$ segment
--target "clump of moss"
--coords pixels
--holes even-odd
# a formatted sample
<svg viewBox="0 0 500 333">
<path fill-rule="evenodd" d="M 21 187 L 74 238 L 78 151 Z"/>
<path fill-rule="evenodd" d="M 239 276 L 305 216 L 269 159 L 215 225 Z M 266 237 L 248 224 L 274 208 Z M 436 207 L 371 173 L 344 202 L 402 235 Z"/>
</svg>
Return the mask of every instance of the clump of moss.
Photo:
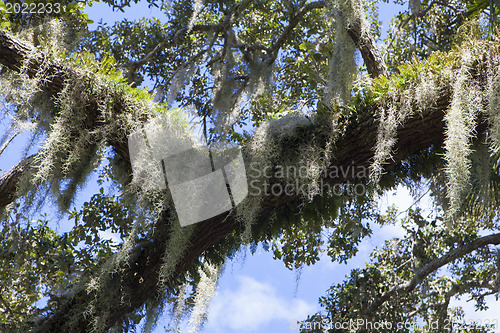
<svg viewBox="0 0 500 333">
<path fill-rule="evenodd" d="M 350 93 L 354 77 L 357 69 L 354 57 L 355 51 L 355 46 L 353 41 L 347 31 L 347 26 L 361 19 L 363 29 L 367 29 L 367 24 L 362 5 L 359 1 L 340 0 L 338 1 L 328 1 L 329 13 L 334 17 L 334 49 L 328 63 L 328 82 L 325 95 L 325 105 L 329 105 L 332 110 L 337 110 L 337 107 L 344 107 L 350 100 Z"/>
<path fill-rule="evenodd" d="M 194 333 L 198 332 L 207 318 L 208 309 L 211 299 L 215 296 L 218 279 L 222 268 L 206 263 L 200 267 L 200 280 L 196 287 L 194 302 L 194 304 L 189 322 L 190 327 L 189 332 Z"/>
<path fill-rule="evenodd" d="M 451 104 L 445 116 L 445 120 L 447 125 L 446 131 L 445 150 L 446 150 L 445 159 L 447 163 L 446 172 L 448 178 L 447 189 L 448 197 L 450 201 L 450 214 L 453 215 L 457 212 L 462 202 L 465 191 L 469 184 L 471 165 L 470 156 L 472 151 L 471 146 L 475 128 L 477 116 L 483 112 L 483 94 L 477 82 L 473 81 L 469 72 L 472 58 L 470 54 L 465 53 L 463 56 L 463 62 L 461 67 L 456 73 L 455 82 L 453 86 L 453 94 Z"/>
</svg>

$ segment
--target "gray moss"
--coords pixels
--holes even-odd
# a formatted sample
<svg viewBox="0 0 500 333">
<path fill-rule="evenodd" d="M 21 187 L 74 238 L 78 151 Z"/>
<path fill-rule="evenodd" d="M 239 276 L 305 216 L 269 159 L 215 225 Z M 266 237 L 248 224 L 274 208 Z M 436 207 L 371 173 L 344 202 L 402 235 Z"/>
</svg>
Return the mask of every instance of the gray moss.
<svg viewBox="0 0 500 333">
<path fill-rule="evenodd" d="M 347 31 L 347 26 L 360 19 L 362 23 L 362 29 L 366 29 L 366 19 L 361 2 L 348 0 L 328 0 L 329 15 L 333 16 L 334 20 L 334 49 L 328 63 L 328 71 L 327 84 L 325 96 L 325 102 L 331 109 L 336 111 L 338 107 L 344 107 L 349 103 L 351 90 L 356 73 L 357 68 L 354 56 L 355 54 L 355 46 Z"/>
<path fill-rule="evenodd" d="M 445 171 L 448 177 L 447 186 L 447 196 L 450 202 L 450 206 L 448 213 L 450 217 L 455 215 L 459 210 L 466 192 L 470 185 L 471 160 L 470 160 L 472 140 L 476 124 L 476 120 L 478 115 L 483 112 L 483 93 L 478 83 L 473 81 L 470 75 L 470 69 L 473 59 L 472 55 L 465 51 L 462 56 L 462 67 L 456 71 L 451 104 L 445 116 L 446 126 L 446 136 L 444 145 L 446 150 L 445 157 L 447 165 Z"/>
</svg>

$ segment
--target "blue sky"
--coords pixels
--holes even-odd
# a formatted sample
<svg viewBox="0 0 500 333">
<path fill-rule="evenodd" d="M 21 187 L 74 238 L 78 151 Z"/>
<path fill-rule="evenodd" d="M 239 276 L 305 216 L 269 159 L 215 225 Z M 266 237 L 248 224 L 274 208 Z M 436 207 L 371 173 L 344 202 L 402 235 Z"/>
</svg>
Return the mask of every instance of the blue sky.
<svg viewBox="0 0 500 333">
<path fill-rule="evenodd" d="M 252 332 L 298 332 L 290 325 L 297 320 L 301 320 L 319 310 L 318 297 L 325 295 L 327 289 L 334 283 L 340 283 L 353 268 L 363 267 L 374 247 L 381 245 L 384 240 L 402 235 L 404 231 L 398 226 L 386 226 L 375 231 L 372 237 L 361 244 L 359 254 L 346 265 L 331 262 L 328 257 L 324 257 L 320 262 L 311 267 L 304 267 L 300 273 L 286 269 L 283 263 L 272 259 L 272 254 L 259 248 L 254 256 L 249 251 L 243 252 L 228 262 L 220 279 L 218 289 L 209 309 L 208 320 L 203 330 L 207 333 Z M 111 11 L 108 7 L 97 3 L 86 10 L 90 18 L 96 22 L 102 20 L 108 24 L 124 19 L 134 20 L 144 17 L 161 16 L 160 12 L 145 5 L 135 5 L 124 13 Z M 0 158 L 0 172 L 7 170 L 19 159 L 27 141 L 27 136 L 20 136 Z M 491 302 L 492 307 L 488 312 L 474 313 L 473 305 L 463 300 L 452 303 L 463 306 L 469 319 L 499 319 L 500 308 L 499 303 Z M 400 189 L 381 198 L 381 208 L 396 202 L 401 211 L 412 205 L 412 198 L 405 189 Z M 380 16 L 385 30 L 388 26 L 388 21 L 400 8 L 392 5 L 381 3 Z M 97 189 L 95 177 L 89 181 L 85 190 L 80 193 L 76 205 L 80 206 Z M 66 231 L 72 224 L 62 220 L 58 231 Z M 163 327 L 167 318 L 160 322 L 155 332 L 164 332 Z M 427 196 L 423 201 L 422 207 L 430 207 Z M 50 207 L 48 211 L 50 217 Z"/>
</svg>

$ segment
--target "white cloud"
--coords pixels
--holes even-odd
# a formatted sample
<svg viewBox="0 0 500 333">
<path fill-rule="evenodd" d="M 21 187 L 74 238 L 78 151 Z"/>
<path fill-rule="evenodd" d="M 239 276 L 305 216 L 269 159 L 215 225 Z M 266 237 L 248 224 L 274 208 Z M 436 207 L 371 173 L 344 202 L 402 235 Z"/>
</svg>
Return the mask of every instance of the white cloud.
<svg viewBox="0 0 500 333">
<path fill-rule="evenodd" d="M 290 320 L 299 320 L 316 311 L 316 306 L 308 303 L 300 299 L 288 299 L 278 295 L 276 289 L 269 284 L 263 283 L 247 276 L 237 276 L 236 278 L 239 283 L 237 290 L 223 290 L 214 298 L 209 310 L 208 317 L 208 321 L 205 327 L 210 331 L 221 331 L 225 329 L 232 331 L 259 331 L 259 327 L 275 320 L 282 320 L 287 328 L 290 324 Z"/>
</svg>

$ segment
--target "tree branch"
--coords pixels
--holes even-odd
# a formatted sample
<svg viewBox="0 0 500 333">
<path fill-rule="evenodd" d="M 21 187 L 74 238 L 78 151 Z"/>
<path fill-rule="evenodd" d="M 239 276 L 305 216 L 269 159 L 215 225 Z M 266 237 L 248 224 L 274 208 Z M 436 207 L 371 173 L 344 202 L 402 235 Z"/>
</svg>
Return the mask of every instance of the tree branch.
<svg viewBox="0 0 500 333">
<path fill-rule="evenodd" d="M 387 75 L 387 69 L 384 61 L 379 49 L 376 44 L 375 40 L 369 31 L 363 31 L 361 23 L 361 17 L 351 24 L 349 26 L 341 14 L 340 16 L 343 20 L 342 25 L 346 27 L 347 32 L 362 55 L 364 61 L 367 66 L 367 70 L 371 77 L 377 77 L 381 75 Z M 301 21 L 305 14 L 314 9 L 324 8 L 326 5 L 325 1 L 321 0 L 304 5 L 295 15 L 290 21 L 289 24 L 273 45 L 267 50 L 271 58 L 271 62 L 275 60 L 280 49 L 289 37 L 291 33 Z"/>
<path fill-rule="evenodd" d="M 243 0 L 240 4 L 236 5 L 225 17 L 223 21 L 217 24 L 198 24 L 191 27 L 192 28 L 186 27 L 181 29 L 176 32 L 173 39 L 167 42 L 161 42 L 151 51 L 141 59 L 137 61 L 130 61 L 122 66 L 125 68 L 130 68 L 125 76 L 130 79 L 139 68 L 149 62 L 157 53 L 174 46 L 178 44 L 182 37 L 191 32 L 220 32 L 227 28 L 237 17 L 250 4 L 252 0 Z"/>
<path fill-rule="evenodd" d="M 85 309 L 95 302 L 95 313 L 100 314 L 107 312 L 109 314 L 106 326 L 111 327 L 142 306 L 145 301 L 165 291 L 158 283 L 158 275 L 163 262 L 163 252 L 169 239 L 170 223 L 173 213 L 167 210 L 155 227 L 154 236 L 134 248 L 129 258 L 118 272 L 103 272 L 102 280 L 107 294 L 125 301 L 119 302 L 111 310 L 102 306 L 103 302 L 98 301 L 104 296 L 94 292 L 90 293 L 83 290 L 70 299 L 56 312 L 41 320 L 37 329 L 41 332 L 85 332 L 91 329 L 91 318 L 84 316 Z M 406 122 L 398 127 L 399 140 L 395 146 L 394 163 L 432 145 L 441 145 L 443 138 L 443 115 L 450 102 L 450 87 L 443 87 L 438 99 L 429 107 L 409 117 Z M 368 167 L 373 157 L 373 148 L 376 144 L 378 124 L 375 116 L 377 109 L 364 111 L 358 120 L 354 121 L 337 141 L 330 168 L 348 168 L 354 165 Z M 230 212 L 195 225 L 193 235 L 181 261 L 177 265 L 171 281 L 175 281 L 194 265 L 202 254 L 242 227 Z M 15 70 L 19 70 L 20 65 L 27 56 L 35 51 L 8 34 L 0 30 L 0 63 L 6 65 Z M 263 227 L 269 224 L 268 217 L 274 212 L 282 212 L 286 210 L 295 210 L 306 201 L 299 196 L 268 196 L 264 200 L 256 219 L 255 225 Z M 46 81 L 46 91 L 50 94 L 54 95 L 61 90 L 67 77 L 82 74 L 70 68 L 64 68 L 56 63 L 48 62 L 49 70 L 54 74 L 51 80 Z M 109 142 L 120 157 L 130 166 L 130 161 L 126 133 L 122 133 Z M 311 123 L 310 128 L 303 133 L 304 137 L 299 141 L 309 143 L 313 136 L 325 124 Z M 278 152 L 293 149 L 293 143 L 297 146 L 294 151 L 299 151 L 300 142 L 285 139 L 280 141 L 281 147 L 277 147 Z M 332 173 L 326 172 L 324 182 L 329 183 L 343 183 L 350 177 L 329 178 Z M 89 120 L 89 126 L 98 126 L 98 113 L 89 109 L 89 115 L 97 115 Z M 35 73 L 40 65 L 40 61 L 30 61 L 28 71 Z M 121 104 L 122 109 L 114 110 L 121 113 L 134 112 Z M 76 326 L 70 326 L 76 322 L 69 319 L 79 315 Z M 37 59 L 45 59 L 42 53 L 37 53 Z M 252 157 L 247 153 L 244 158 L 249 161 Z M 29 163 L 20 165 L 19 169 L 26 168 Z M 333 129 L 329 135 L 336 135 Z"/>
<path fill-rule="evenodd" d="M 129 80 L 129 84 L 132 83 L 131 79 L 136 71 L 142 66 L 146 64 L 158 53 L 164 50 L 172 47 L 178 44 L 181 38 L 189 31 L 187 27 L 177 31 L 173 39 L 171 40 L 162 42 L 155 46 L 153 50 L 151 51 L 141 59 L 137 61 L 130 61 L 123 65 L 122 68 L 130 68 L 125 75 Z M 190 32 L 200 32 L 219 31 L 223 28 L 221 24 L 215 24 L 211 25 L 195 25 L 191 28 Z"/>
<path fill-rule="evenodd" d="M 281 47 L 283 46 L 286 41 L 290 36 L 291 33 L 301 21 L 305 14 L 314 9 L 320 9 L 325 7 L 325 1 L 315 1 L 317 2 L 312 2 L 305 5 L 301 8 L 299 10 L 290 21 L 288 25 L 283 32 L 278 38 L 274 44 L 268 49 L 268 53 L 269 53 L 272 60 L 271 62 L 275 60 Z"/>
<path fill-rule="evenodd" d="M 353 41 L 355 45 L 359 50 L 366 65 L 369 75 L 373 78 L 383 75 L 388 75 L 387 68 L 380 51 L 376 44 L 375 39 L 370 32 L 362 28 L 362 22 L 361 18 L 357 18 L 355 21 L 348 25 L 345 21 L 343 15 L 339 15 L 343 22 L 343 24 L 346 28 L 347 32 Z"/>
<path fill-rule="evenodd" d="M 0 210 L 17 199 L 17 188 L 19 181 L 23 176 L 24 174 L 28 172 L 31 167 L 34 160 L 35 155 L 31 155 L 18 163 L 8 171 L 4 173 L 0 177 Z"/>
<path fill-rule="evenodd" d="M 399 286 L 395 286 L 386 292 L 378 299 L 373 302 L 364 312 L 366 314 L 370 314 L 374 313 L 388 300 L 392 297 L 402 292 L 408 293 L 414 290 L 425 278 L 445 265 L 462 257 L 478 249 L 488 245 L 500 245 L 500 233 L 498 233 L 479 238 L 467 244 L 461 246 L 455 249 L 451 250 L 443 256 L 432 261 L 417 271 L 413 278 L 408 282 Z"/>
<path fill-rule="evenodd" d="M 2 155 L 12 141 L 18 136 L 20 132 L 18 131 L 17 131 L 9 137 L 0 148 L 0 156 Z"/>
<path fill-rule="evenodd" d="M 17 39 L 12 37 L 4 31 L 0 29 L 0 63 L 12 70 L 19 72 L 24 61 L 29 58 L 30 60 L 26 67 L 27 69 L 27 74 L 32 78 L 40 69 L 44 64 L 48 63 L 50 64 L 47 69 L 47 79 L 42 87 L 38 87 L 53 95 L 54 95 L 61 91 L 66 80 L 74 75 L 78 75 L 78 71 L 73 69 L 65 68 L 61 65 L 51 60 L 44 54 L 29 46 Z"/>
<path fill-rule="evenodd" d="M 167 210 L 158 223 L 153 238 L 143 241 L 133 249 L 129 258 L 118 272 L 109 273 L 103 272 L 104 290 L 120 299 L 123 294 L 123 289 L 127 291 L 126 301 L 117 303 L 108 317 L 107 327 L 111 327 L 143 305 L 145 301 L 165 290 L 158 284 L 158 272 L 163 263 L 163 251 L 169 239 L 170 221 L 173 213 Z M 404 124 L 399 124 L 397 131 L 398 139 L 394 149 L 393 163 L 400 161 L 423 149 L 441 145 L 443 141 L 443 116 L 451 101 L 451 86 L 441 86 L 441 92 L 436 101 L 429 101 L 430 106 L 408 117 Z M 376 119 L 377 107 L 359 114 L 365 114 L 353 122 L 336 142 L 336 146 L 330 164 L 330 168 L 348 167 L 353 165 L 369 167 L 373 158 L 373 148 L 376 144 L 378 124 Z M 195 225 L 193 235 L 181 261 L 176 266 L 172 281 L 182 276 L 198 259 L 204 252 L 210 249 L 236 230 L 241 230 L 241 225 L 230 212 Z M 56 312 L 39 322 L 38 332 L 84 332 L 89 331 L 91 318 L 83 316 L 85 308 L 101 295 L 83 290 L 69 300 Z M 375 311 L 392 296 L 400 292 L 410 292 L 425 278 L 434 271 L 452 261 L 483 246 L 490 244 L 500 244 L 500 233 L 481 238 L 452 251 L 422 268 L 409 283 L 393 288 L 370 306 L 369 311 Z M 0 63 L 14 70 L 19 70 L 21 64 L 34 50 L 3 31 L 0 31 Z M 271 212 L 278 212 L 288 209 L 296 209 L 305 200 L 298 196 L 282 196 L 265 197 L 255 225 L 268 225 Z M 48 68 L 53 75 L 45 84 L 46 93 L 54 95 L 61 91 L 66 78 L 76 75 L 82 75 L 78 71 L 49 61 Z M 19 164 L 0 178 L 0 193 L 15 193 L 16 179 L 30 166 L 33 156 Z M 126 133 L 122 133 L 110 142 L 116 152 L 126 163 L 130 164 Z M 48 61 L 39 51 L 34 60 L 28 64 L 28 73 L 35 73 L 43 61 Z M 276 149 L 298 149 L 300 143 L 285 138 Z M 310 128 L 305 132 L 303 140 L 308 141 L 322 124 L 311 124 Z M 331 173 L 325 173 L 325 182 L 343 183 L 347 178 L 329 178 Z M 76 328 L 71 326 L 69 318 L 76 314 L 80 315 Z M 0 196 L 0 206 L 7 204 L 13 200 L 12 194 L 5 198 Z M 96 301 L 96 313 L 110 310 L 100 307 L 101 303 Z M 131 112 L 123 104 L 121 112 Z M 92 125 L 96 127 L 99 120 L 96 116 Z M 247 153 L 245 157 L 247 162 L 252 157 Z M 444 84 L 451 84 L 443 79 Z M 415 104 L 410 105 L 417 110 Z"/>
</svg>

